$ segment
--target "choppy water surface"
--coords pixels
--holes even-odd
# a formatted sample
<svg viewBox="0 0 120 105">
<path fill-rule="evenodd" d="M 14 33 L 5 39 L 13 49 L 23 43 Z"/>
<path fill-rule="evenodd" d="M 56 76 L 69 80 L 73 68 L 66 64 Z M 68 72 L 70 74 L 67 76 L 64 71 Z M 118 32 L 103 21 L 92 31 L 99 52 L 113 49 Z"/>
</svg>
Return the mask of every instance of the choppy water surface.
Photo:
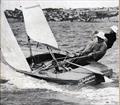
<svg viewBox="0 0 120 105">
<path fill-rule="evenodd" d="M 43 80 L 39 80 L 17 73 L 12 70 L 6 69 L 6 74 L 8 74 L 7 77 L 10 81 L 2 86 L 2 90 L 3 90 L 1 98 L 2 99 L 1 101 L 3 105 L 54 105 L 118 105 L 119 96 L 118 81 L 116 81 L 112 83 L 103 83 L 99 85 L 93 87 L 89 86 L 83 87 L 85 88 L 81 88 L 78 86 L 64 85 L 60 85 L 52 83 L 49 83 Z M 61 49 L 69 50 L 70 51 L 74 51 L 78 50 L 81 46 L 86 45 L 88 41 L 89 41 L 93 31 L 98 30 L 105 30 L 109 28 L 112 24 L 118 24 L 113 22 L 105 23 L 94 23 L 74 22 L 54 22 L 56 23 L 50 22 L 52 23 L 49 23 L 54 34 Z M 98 62 L 100 62 L 112 68 L 114 73 L 112 74 L 114 74 L 112 79 L 118 80 L 118 74 L 117 76 L 118 70 L 118 63 L 117 65 L 118 59 L 118 47 L 117 40 L 112 49 L 108 50 L 105 57 Z M 18 42 L 20 39 L 21 41 L 24 36 L 20 37 L 20 33 L 18 36 Z M 23 30 L 21 34 L 25 35 Z M 20 24 L 18 23 L 17 23 L 18 26 Z M 16 24 L 12 24 L 13 25 L 12 27 Z M 1 66 L 5 66 L 4 64 Z"/>
</svg>

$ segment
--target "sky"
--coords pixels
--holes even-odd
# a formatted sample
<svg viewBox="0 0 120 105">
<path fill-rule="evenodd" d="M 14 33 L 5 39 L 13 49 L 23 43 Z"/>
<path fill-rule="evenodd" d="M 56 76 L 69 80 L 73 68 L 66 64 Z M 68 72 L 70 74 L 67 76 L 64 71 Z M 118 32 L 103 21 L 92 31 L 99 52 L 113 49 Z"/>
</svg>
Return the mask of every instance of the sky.
<svg viewBox="0 0 120 105">
<path fill-rule="evenodd" d="M 119 5 L 119 0 L 31 0 L 27 1 L 29 0 L 24 0 L 26 2 L 30 3 L 34 2 L 35 4 L 35 2 L 41 5 L 41 8 L 89 8 L 104 7 L 114 7 Z M 23 0 L 6 0 L 2 0 L 2 6 L 7 9 L 13 9 L 16 8 L 14 7 L 19 8 L 21 3 Z"/>
</svg>

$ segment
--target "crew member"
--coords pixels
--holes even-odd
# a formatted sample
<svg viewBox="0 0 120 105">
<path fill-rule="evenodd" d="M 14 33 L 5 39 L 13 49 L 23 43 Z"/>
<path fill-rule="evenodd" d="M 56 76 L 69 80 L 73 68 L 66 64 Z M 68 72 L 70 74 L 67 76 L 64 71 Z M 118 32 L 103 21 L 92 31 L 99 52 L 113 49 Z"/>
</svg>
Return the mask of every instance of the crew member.
<svg viewBox="0 0 120 105">
<path fill-rule="evenodd" d="M 118 28 L 117 26 L 113 25 L 114 26 L 110 27 L 110 32 L 109 33 L 105 33 L 105 36 L 107 40 L 106 42 L 107 46 L 107 49 L 111 48 L 116 40 L 116 36 Z"/>
<path fill-rule="evenodd" d="M 79 56 L 82 56 L 87 55 L 92 57 L 91 61 L 92 60 L 95 60 L 96 61 L 102 58 L 105 54 L 107 50 L 107 46 L 105 42 L 106 38 L 107 37 L 105 37 L 103 32 L 98 32 L 96 35 L 96 39 L 92 41 L 88 44 L 87 45 L 84 49 L 84 50 L 79 52 Z"/>
</svg>

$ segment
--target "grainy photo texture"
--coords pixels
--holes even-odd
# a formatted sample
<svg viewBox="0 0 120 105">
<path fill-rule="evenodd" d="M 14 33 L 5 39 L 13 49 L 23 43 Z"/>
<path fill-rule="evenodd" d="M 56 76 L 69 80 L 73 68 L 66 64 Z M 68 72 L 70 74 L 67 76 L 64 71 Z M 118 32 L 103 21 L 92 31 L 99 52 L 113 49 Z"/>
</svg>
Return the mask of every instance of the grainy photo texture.
<svg viewBox="0 0 120 105">
<path fill-rule="evenodd" d="M 1 3 L 1 59 L 1 70 L 0 74 L 1 76 L 0 80 L 1 88 L 1 105 L 119 105 L 119 69 L 118 60 L 119 48 L 118 44 L 119 36 L 118 30 L 119 4 L 119 0 L 43 0 L 2 0 Z"/>
</svg>

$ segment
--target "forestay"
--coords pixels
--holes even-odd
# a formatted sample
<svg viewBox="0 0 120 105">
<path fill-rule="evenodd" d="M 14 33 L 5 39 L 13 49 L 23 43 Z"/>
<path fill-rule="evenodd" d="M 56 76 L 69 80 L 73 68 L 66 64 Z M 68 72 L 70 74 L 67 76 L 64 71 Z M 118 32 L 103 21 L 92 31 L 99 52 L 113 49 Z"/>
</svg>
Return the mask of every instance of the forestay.
<svg viewBox="0 0 120 105">
<path fill-rule="evenodd" d="M 13 33 L 5 16 L 3 11 L 2 10 L 1 21 L 1 50 L 4 58 L 7 63 L 11 66 L 17 70 L 30 71 L 31 71 L 31 70 L 25 58 L 25 57 L 18 44 L 16 38 L 15 38 Z"/>
<path fill-rule="evenodd" d="M 35 41 L 39 42 L 46 45 L 56 48 L 58 48 L 58 45 L 52 32 L 43 13 L 43 12 L 39 4 L 38 5 L 34 4 L 36 5 L 26 4 L 28 5 L 23 4 L 23 13 L 24 19 L 26 30 L 27 33 L 29 37 Z"/>
</svg>

